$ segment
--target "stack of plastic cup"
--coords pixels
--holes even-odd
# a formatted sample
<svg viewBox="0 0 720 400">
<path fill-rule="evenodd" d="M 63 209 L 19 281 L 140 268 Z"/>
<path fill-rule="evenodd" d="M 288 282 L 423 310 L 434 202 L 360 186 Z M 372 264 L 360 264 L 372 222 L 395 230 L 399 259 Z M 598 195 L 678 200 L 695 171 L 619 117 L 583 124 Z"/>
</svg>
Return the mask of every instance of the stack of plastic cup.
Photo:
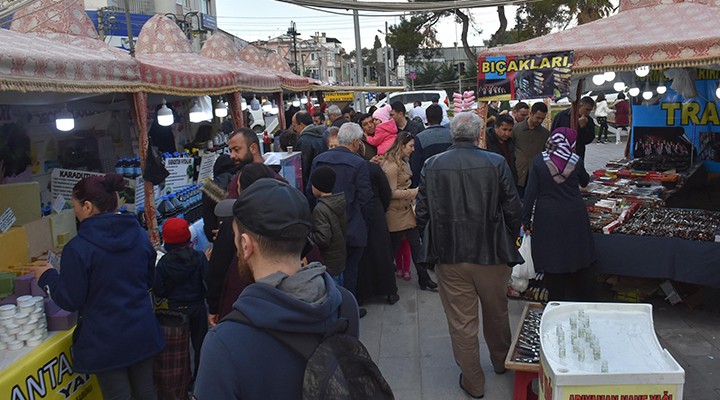
<svg viewBox="0 0 720 400">
<path fill-rule="evenodd" d="M 32 347 L 38 346 L 47 336 L 47 322 L 45 314 L 44 301 L 43 297 L 39 296 L 20 296 L 17 300 L 17 305 L 9 304 L 0 306 L 0 350 L 18 350 L 25 346 Z"/>
</svg>

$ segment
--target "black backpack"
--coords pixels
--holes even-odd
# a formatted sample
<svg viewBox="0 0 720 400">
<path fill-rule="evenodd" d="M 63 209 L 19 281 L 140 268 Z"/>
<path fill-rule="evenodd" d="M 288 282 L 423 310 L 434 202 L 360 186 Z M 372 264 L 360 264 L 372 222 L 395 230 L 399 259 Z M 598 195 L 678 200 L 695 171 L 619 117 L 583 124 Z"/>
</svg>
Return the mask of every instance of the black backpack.
<svg viewBox="0 0 720 400">
<path fill-rule="evenodd" d="M 347 318 L 339 318 L 324 335 L 279 331 L 255 326 L 241 311 L 234 310 L 222 319 L 234 321 L 260 329 L 278 340 L 307 360 L 303 382 L 303 400 L 327 399 L 338 400 L 367 400 L 395 399 L 392 390 L 373 361 L 364 345 L 355 337 L 347 333 L 349 322 Z M 346 304 L 346 297 L 352 295 L 343 288 L 339 288 L 343 294 L 343 304 Z"/>
</svg>

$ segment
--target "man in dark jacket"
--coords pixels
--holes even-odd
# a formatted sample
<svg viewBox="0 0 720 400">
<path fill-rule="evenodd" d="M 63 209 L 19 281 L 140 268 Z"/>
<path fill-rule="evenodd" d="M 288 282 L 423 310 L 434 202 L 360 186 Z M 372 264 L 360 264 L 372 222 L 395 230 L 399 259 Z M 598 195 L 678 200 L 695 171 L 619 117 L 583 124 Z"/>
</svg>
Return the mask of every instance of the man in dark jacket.
<svg viewBox="0 0 720 400">
<path fill-rule="evenodd" d="M 494 122 L 494 126 L 487 129 L 486 134 L 486 144 L 487 150 L 503 156 L 508 164 L 510 168 L 514 181 L 517 186 L 517 172 L 515 166 L 515 146 L 512 134 L 513 125 L 514 121 L 512 117 L 508 115 L 498 115 Z"/>
<path fill-rule="evenodd" d="M 594 139 L 595 135 L 595 125 L 592 118 L 589 115 L 595 107 L 595 101 L 590 97 L 585 96 L 580 99 L 576 115 L 577 121 L 577 125 L 574 129 L 578 130 L 578 135 L 576 143 L 575 151 L 584 161 L 585 155 L 586 145 L 591 143 Z M 551 132 L 560 127 L 572 128 L 571 123 L 571 117 L 572 107 L 558 113 L 553 120 Z"/>
<path fill-rule="evenodd" d="M 446 150 L 453 143 L 449 127 L 440 125 L 443 118 L 442 109 L 439 105 L 433 104 L 426 109 L 426 116 L 429 126 L 415 137 L 415 149 L 410 158 L 412 174 L 412 182 L 411 187 L 414 188 L 419 185 L 420 175 L 424 162 L 429 158 Z"/>
<path fill-rule="evenodd" d="M 346 197 L 347 215 L 347 260 L 344 275 L 344 287 L 354 294 L 356 290 L 358 266 L 367 242 L 368 222 L 371 216 L 373 191 L 371 187 L 367 162 L 356 153 L 362 142 L 363 132 L 359 125 L 352 123 L 346 123 L 340 128 L 338 136 L 339 146 L 335 148 L 322 153 L 314 159 L 312 169 L 324 165 L 330 166 L 336 173 L 336 180 L 332 193 L 344 192 Z M 306 192 L 310 192 L 311 186 L 307 185 Z"/>
<path fill-rule="evenodd" d="M 406 109 L 404 104 L 400 101 L 396 101 L 391 104 L 391 108 L 390 115 L 395 122 L 398 128 L 398 132 L 403 130 L 411 133 L 415 136 L 425 129 L 422 125 L 414 121 L 409 120 L 406 116 Z"/>
<path fill-rule="evenodd" d="M 299 259 L 312 225 L 308 202 L 301 192 L 285 183 L 272 179 L 260 179 L 243 191 L 235 203 L 221 203 L 218 211 L 222 216 L 231 215 L 236 247 L 238 251 L 238 269 L 241 276 L 246 276 L 256 282 L 246 287 L 233 306 L 249 320 L 250 324 L 228 321 L 221 322 L 207 334 L 203 345 L 198 376 L 195 385 L 194 394 L 198 400 L 231 399 L 300 399 L 302 395 L 306 359 L 273 337 L 267 330 L 323 335 L 340 317 L 349 319 L 348 334 L 358 337 L 358 309 L 352 296 L 338 288 L 320 263 L 312 263 L 303 267 Z"/>
<path fill-rule="evenodd" d="M 446 151 L 427 160 L 422 171 L 416 207 L 417 224 L 427 243 L 426 256 L 435 262 L 441 300 L 446 314 L 455 358 L 461 369 L 460 387 L 477 399 L 484 395 L 484 377 L 479 358 L 479 340 L 478 296 L 482 304 L 483 330 L 495 373 L 505 373 L 504 360 L 511 342 L 506 289 L 512 266 L 522 261 L 515 244 L 515 238 L 519 231 L 522 208 L 508 165 L 501 156 L 478 148 L 482 120 L 474 113 L 460 113 L 454 117 L 451 126 L 453 145 Z"/>
<path fill-rule="evenodd" d="M 314 124 L 311 114 L 306 111 L 300 111 L 293 116 L 292 123 L 293 128 L 299 136 L 294 149 L 301 152 L 302 175 L 303 185 L 307 185 L 313 160 L 319 154 L 327 150 L 327 145 L 324 137 L 325 127 Z"/>
<path fill-rule="evenodd" d="M 230 156 L 223 154 L 217 158 L 213 167 L 213 180 L 203 185 L 201 189 L 202 192 L 203 228 L 206 238 L 213 243 L 219 224 L 218 219 L 214 213 L 214 209 L 216 205 L 227 197 L 227 190 L 232 176 L 236 173 L 237 167 Z"/>
</svg>

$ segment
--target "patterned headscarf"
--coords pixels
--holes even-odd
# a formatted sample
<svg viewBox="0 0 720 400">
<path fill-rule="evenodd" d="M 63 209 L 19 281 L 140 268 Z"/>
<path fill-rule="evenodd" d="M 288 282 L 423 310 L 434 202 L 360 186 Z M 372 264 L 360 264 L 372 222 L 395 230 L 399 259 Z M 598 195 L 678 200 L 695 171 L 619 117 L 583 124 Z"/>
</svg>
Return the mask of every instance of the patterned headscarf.
<svg viewBox="0 0 720 400">
<path fill-rule="evenodd" d="M 544 161 L 548 167 L 552 176 L 556 183 L 561 184 L 569 177 L 579 160 L 579 156 L 574 152 L 577 136 L 577 131 L 569 128 L 560 127 L 556 129 L 546 143 L 545 150 L 542 154 Z"/>
</svg>

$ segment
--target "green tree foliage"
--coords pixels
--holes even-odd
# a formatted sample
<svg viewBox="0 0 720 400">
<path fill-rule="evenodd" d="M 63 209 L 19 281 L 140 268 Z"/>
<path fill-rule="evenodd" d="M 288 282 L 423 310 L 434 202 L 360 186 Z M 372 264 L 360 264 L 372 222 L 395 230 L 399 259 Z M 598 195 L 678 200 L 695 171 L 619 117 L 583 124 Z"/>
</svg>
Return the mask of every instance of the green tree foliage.
<svg viewBox="0 0 720 400">
<path fill-rule="evenodd" d="M 395 58 L 402 54 L 408 59 L 414 58 L 421 54 L 427 57 L 427 50 L 433 50 L 440 47 L 441 43 L 436 38 L 437 33 L 434 27 L 440 17 L 432 13 L 420 13 L 409 18 L 401 17 L 400 23 L 390 26 L 388 34 L 386 39 L 388 44 L 395 49 Z"/>
</svg>

